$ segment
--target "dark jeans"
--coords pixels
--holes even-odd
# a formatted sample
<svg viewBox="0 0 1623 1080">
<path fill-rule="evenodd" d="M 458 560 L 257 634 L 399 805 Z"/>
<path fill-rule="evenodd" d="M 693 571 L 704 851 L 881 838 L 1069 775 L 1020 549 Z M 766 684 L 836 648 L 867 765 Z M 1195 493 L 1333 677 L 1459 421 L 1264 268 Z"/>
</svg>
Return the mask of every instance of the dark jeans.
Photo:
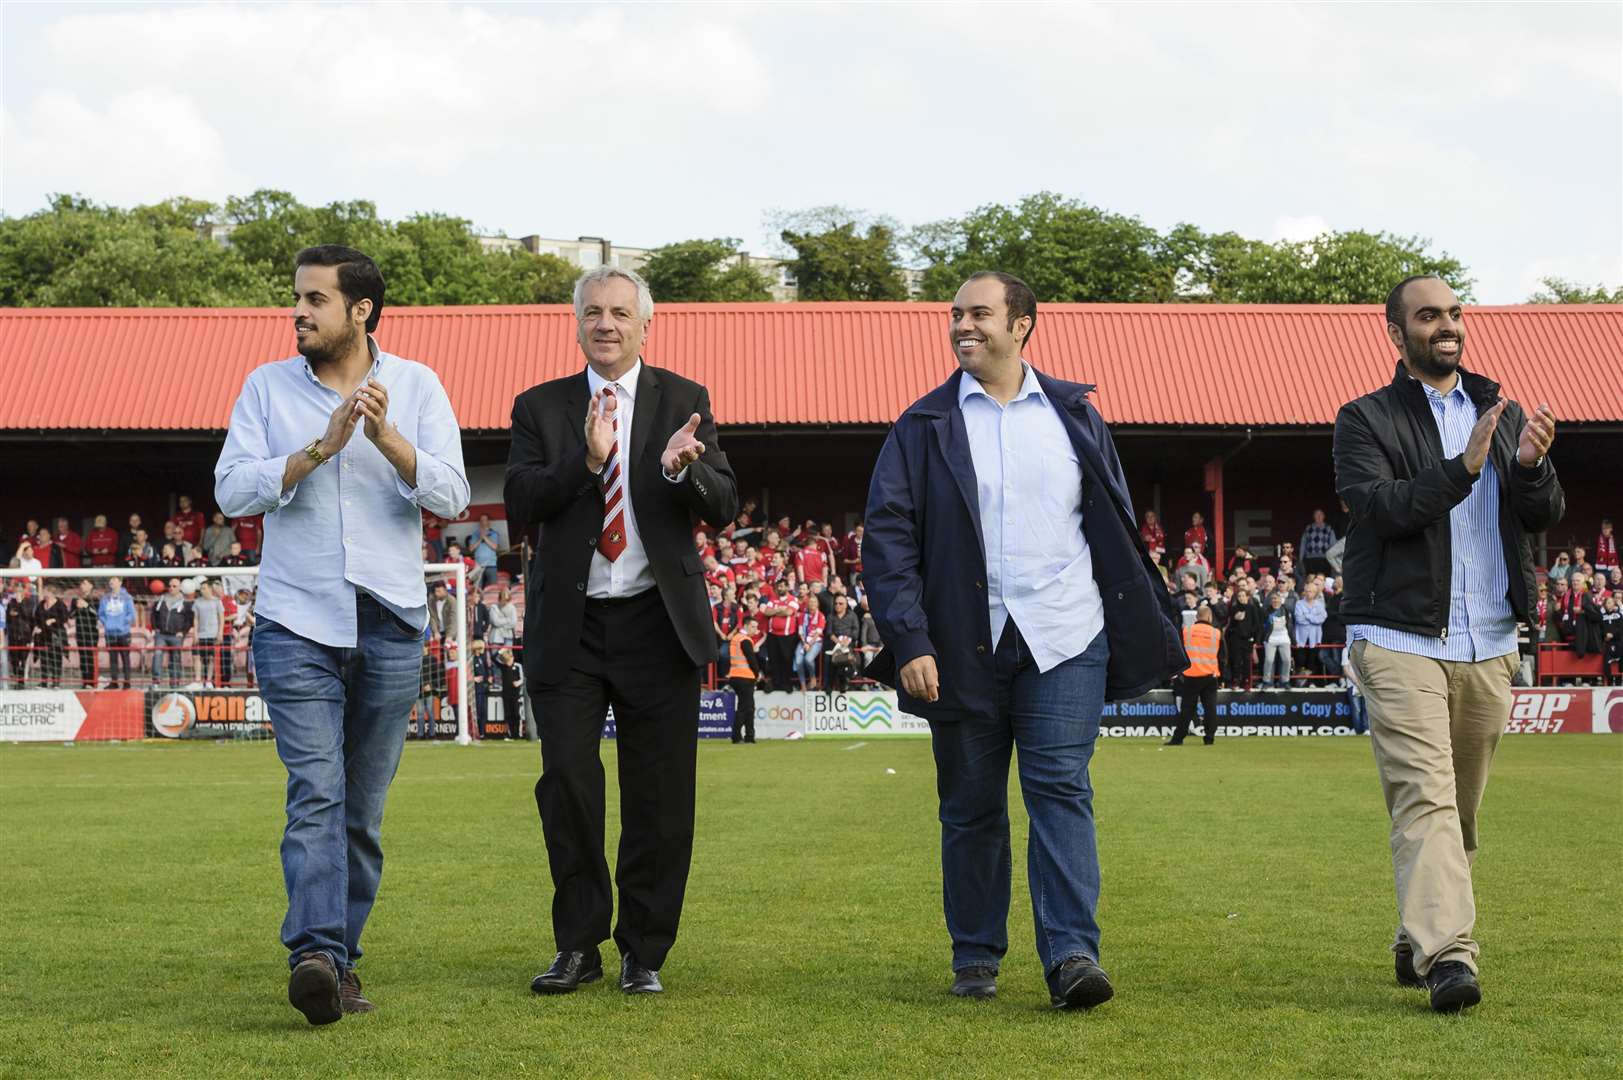
<svg viewBox="0 0 1623 1080">
<path fill-rule="evenodd" d="M 1098 960 L 1100 934 L 1095 915 L 1100 888 L 1089 766 L 1099 728 L 1109 652 L 1107 636 L 1103 632 L 1080 654 L 1042 674 L 1011 619 L 994 656 L 994 716 L 969 721 L 931 722 L 942 830 L 943 897 L 954 971 L 979 965 L 996 969 L 1007 950 L 1007 923 L 1011 886 L 1011 849 L 1007 801 L 1010 758 L 1017 745 L 1020 789 L 1030 818 L 1027 864 L 1038 952 L 1046 975 L 1073 956 Z"/>
<path fill-rule="evenodd" d="M 1217 697 L 1217 680 L 1215 676 L 1183 676 L 1180 692 L 1180 711 L 1178 724 L 1169 742 L 1174 745 L 1182 743 L 1188 735 L 1195 716 L 1197 702 L 1202 708 L 1204 728 L 1204 743 L 1211 744 L 1214 740 L 1217 727 L 1216 703 Z"/>
<path fill-rule="evenodd" d="M 410 706 L 419 689 L 420 635 L 364 592 L 357 596 L 357 645 L 349 649 L 316 643 L 260 616 L 252 641 L 261 694 L 270 714 L 278 753 L 287 768 L 286 825 L 280 851 L 289 908 L 281 930 L 291 961 L 305 952 L 325 951 L 341 969 L 353 967 L 363 953 L 358 943 L 375 900 L 382 871 L 381 824 L 388 789 L 399 764 Z"/>
<path fill-rule="evenodd" d="M 676 938 L 693 848 L 700 668 L 694 665 L 681 645 L 656 588 L 632 598 L 610 601 L 588 600 L 582 620 L 580 648 L 573 668 L 559 684 L 544 685 L 529 671 L 532 704 L 541 741 L 542 773 L 535 789 L 554 887 L 552 914 L 557 951 L 588 950 L 608 939 L 614 903 L 605 854 L 605 776 L 600 755 L 606 711 L 612 705 L 616 721 L 621 833 L 614 879 L 620 904 L 613 938 L 622 955 L 630 952 L 643 966 L 659 970 Z"/>
<path fill-rule="evenodd" d="M 769 688 L 776 691 L 789 691 L 795 689 L 795 654 L 799 641 L 796 635 L 773 636 L 769 635 L 766 641 L 766 655 L 768 662 L 766 671 Z"/>
<path fill-rule="evenodd" d="M 60 685 L 66 647 L 65 641 L 57 639 L 40 639 L 42 643 L 40 651 L 40 659 L 42 667 L 42 685 L 55 688 Z"/>
<path fill-rule="evenodd" d="M 728 680 L 728 685 L 733 689 L 735 696 L 735 712 L 732 727 L 732 742 L 737 743 L 741 741 L 753 743 L 755 739 L 755 680 L 751 678 L 733 678 Z"/>
<path fill-rule="evenodd" d="M 109 671 L 110 683 L 128 687 L 130 682 L 130 656 L 129 652 L 130 638 L 129 634 L 107 634 L 106 640 L 109 656 Z"/>
<path fill-rule="evenodd" d="M 82 686 L 94 688 L 96 682 L 96 660 L 97 644 L 93 639 L 89 644 L 76 643 Z"/>
</svg>

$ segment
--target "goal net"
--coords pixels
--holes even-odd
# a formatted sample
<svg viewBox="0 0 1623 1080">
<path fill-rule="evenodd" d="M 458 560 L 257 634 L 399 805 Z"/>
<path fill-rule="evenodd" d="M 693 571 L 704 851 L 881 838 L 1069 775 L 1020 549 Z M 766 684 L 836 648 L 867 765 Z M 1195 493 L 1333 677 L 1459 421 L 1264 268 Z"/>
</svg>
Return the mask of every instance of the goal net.
<svg viewBox="0 0 1623 1080">
<path fill-rule="evenodd" d="M 160 739 L 271 739 L 270 716 L 259 691 L 251 650 L 257 566 L 34 569 L 0 568 L 0 721 L 0 741 L 58 741 Z M 470 686 L 470 604 L 466 571 L 462 564 L 438 563 L 423 567 L 428 586 L 443 582 L 452 601 L 425 632 L 420 691 L 406 724 L 414 738 L 470 741 L 470 696 L 461 689 Z"/>
</svg>

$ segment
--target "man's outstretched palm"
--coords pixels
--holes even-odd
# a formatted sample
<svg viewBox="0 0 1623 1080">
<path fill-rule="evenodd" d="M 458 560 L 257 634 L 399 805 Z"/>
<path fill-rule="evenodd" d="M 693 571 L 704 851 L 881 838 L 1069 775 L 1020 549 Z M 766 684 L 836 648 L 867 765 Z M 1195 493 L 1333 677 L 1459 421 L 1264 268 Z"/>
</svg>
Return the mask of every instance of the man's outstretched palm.
<svg viewBox="0 0 1623 1080">
<path fill-rule="evenodd" d="M 673 433 L 661 457 L 662 465 L 666 474 L 674 477 L 689 465 L 698 460 L 705 450 L 705 445 L 694 436 L 701 420 L 700 414 L 693 413 L 685 425 Z"/>
</svg>

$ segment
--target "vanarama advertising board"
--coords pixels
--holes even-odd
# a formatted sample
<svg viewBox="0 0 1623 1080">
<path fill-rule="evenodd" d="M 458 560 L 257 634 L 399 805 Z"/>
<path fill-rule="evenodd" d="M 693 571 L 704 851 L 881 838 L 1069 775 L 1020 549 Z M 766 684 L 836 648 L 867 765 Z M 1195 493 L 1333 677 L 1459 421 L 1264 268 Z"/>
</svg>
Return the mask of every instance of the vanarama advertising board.
<svg viewBox="0 0 1623 1080">
<path fill-rule="evenodd" d="M 174 739 L 219 738 L 246 739 L 269 739 L 272 733 L 268 709 L 258 692 L 210 689 L 192 690 L 147 690 L 146 713 L 149 736 Z"/>
</svg>

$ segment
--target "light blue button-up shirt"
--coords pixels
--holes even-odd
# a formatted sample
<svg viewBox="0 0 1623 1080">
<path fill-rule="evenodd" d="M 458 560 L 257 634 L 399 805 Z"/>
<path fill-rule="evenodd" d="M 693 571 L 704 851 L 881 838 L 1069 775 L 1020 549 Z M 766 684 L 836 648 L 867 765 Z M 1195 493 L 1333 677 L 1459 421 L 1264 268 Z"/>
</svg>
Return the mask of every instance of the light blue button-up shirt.
<svg viewBox="0 0 1623 1080">
<path fill-rule="evenodd" d="M 1442 638 L 1368 624 L 1349 626 L 1349 641 L 1367 640 L 1383 648 L 1441 660 L 1474 662 L 1492 659 L 1517 651 L 1516 619 L 1508 596 L 1509 584 L 1500 533 L 1500 491 L 1495 467 L 1489 459 L 1476 480 L 1469 495 L 1450 510 L 1452 564 L 1448 626 Z M 1421 382 L 1438 428 L 1445 457 L 1462 455 L 1479 415 L 1459 379 L 1447 395 Z"/>
<path fill-rule="evenodd" d="M 414 628 L 427 626 L 427 601 L 422 555 L 421 508 L 449 521 L 463 513 L 470 499 L 457 422 L 443 387 L 429 367 L 382 352 L 368 339 L 375 360 L 371 373 L 389 392 L 388 419 L 416 450 L 416 488 L 409 487 L 365 433 L 363 418 L 344 449 L 286 492 L 281 491 L 287 460 L 322 435 L 343 397 L 319 381 L 303 356 L 266 364 L 249 373 L 231 416 L 227 438 L 215 471 L 215 498 L 228 518 L 266 514 L 255 612 L 310 640 L 338 648 L 357 645 L 356 589 L 365 590 Z"/>
<path fill-rule="evenodd" d="M 987 564 L 986 586 L 993 643 L 999 642 L 1008 619 L 1013 618 L 1041 672 L 1082 653 L 1104 627 L 1103 606 L 1082 527 L 1082 466 L 1059 416 L 1043 392 L 1030 365 L 1023 363 L 1024 379 L 1019 393 L 1005 406 L 1000 406 L 968 372 L 960 379 L 959 397 L 976 475 L 983 541 Z"/>
</svg>

